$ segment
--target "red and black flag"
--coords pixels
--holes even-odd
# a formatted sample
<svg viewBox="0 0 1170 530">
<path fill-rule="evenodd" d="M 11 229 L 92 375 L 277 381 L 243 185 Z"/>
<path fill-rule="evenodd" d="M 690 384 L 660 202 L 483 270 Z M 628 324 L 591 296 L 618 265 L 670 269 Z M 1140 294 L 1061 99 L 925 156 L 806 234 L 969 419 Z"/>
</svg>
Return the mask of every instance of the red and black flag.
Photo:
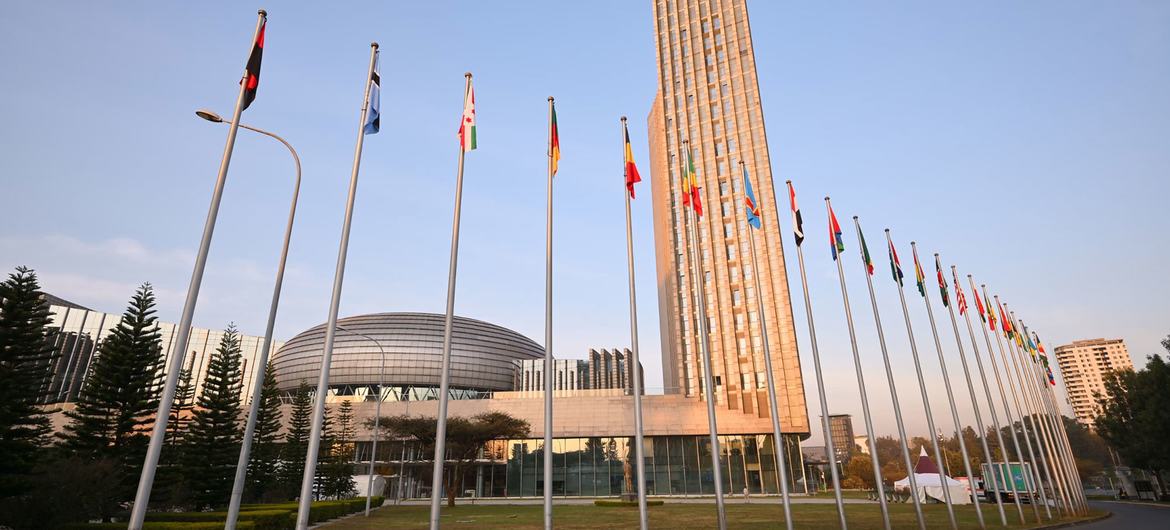
<svg viewBox="0 0 1170 530">
<path fill-rule="evenodd" d="M 266 15 L 261 23 L 247 63 L 245 78 L 241 81 L 244 85 L 243 109 L 247 109 L 255 99 L 258 87 L 264 43 L 266 23 Z"/>
</svg>

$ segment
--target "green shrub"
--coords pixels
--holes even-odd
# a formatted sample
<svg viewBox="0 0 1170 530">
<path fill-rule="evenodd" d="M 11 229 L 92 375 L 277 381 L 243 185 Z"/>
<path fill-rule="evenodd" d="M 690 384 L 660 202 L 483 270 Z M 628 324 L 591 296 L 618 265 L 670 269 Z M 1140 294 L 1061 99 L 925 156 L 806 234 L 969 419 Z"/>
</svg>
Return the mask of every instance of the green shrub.
<svg viewBox="0 0 1170 530">
<path fill-rule="evenodd" d="M 158 522 L 148 522 L 144 523 L 143 530 L 222 530 L 224 522 L 180 522 L 176 521 Z M 65 530 L 124 530 L 127 525 L 124 521 L 117 523 L 79 524 L 68 526 Z M 240 521 L 237 526 L 237 530 L 257 530 L 252 521 Z"/>
<path fill-rule="evenodd" d="M 602 507 L 638 507 L 638 501 L 612 500 L 599 500 L 594 500 L 594 505 Z M 664 501 L 660 500 L 647 500 L 646 502 L 647 506 L 660 506 L 664 504 Z"/>
<path fill-rule="evenodd" d="M 238 518 L 239 522 L 249 521 L 253 524 L 255 530 L 289 530 L 295 527 L 295 511 L 284 508 L 263 510 L 257 509 L 241 511 Z M 147 522 L 217 522 L 222 526 L 226 519 L 228 513 L 221 511 L 216 512 L 149 512 L 146 517 Z"/>
</svg>

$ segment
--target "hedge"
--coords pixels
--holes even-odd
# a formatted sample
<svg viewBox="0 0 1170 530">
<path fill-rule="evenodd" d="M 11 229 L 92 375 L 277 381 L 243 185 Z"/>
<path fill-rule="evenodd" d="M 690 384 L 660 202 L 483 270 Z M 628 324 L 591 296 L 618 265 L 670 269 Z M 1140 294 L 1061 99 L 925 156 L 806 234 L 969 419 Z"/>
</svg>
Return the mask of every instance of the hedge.
<svg viewBox="0 0 1170 530">
<path fill-rule="evenodd" d="M 611 500 L 595 500 L 594 503 L 596 506 L 607 507 L 638 507 L 638 501 Z M 660 500 L 647 500 L 646 502 L 647 506 L 660 506 L 664 504 L 664 501 Z"/>
<path fill-rule="evenodd" d="M 144 522 L 143 530 L 222 530 L 224 523 L 220 522 Z M 124 530 L 127 525 L 124 521 L 116 523 L 108 523 L 88 524 L 82 523 L 68 526 L 66 530 Z M 241 521 L 236 528 L 240 530 L 257 530 L 252 521 Z"/>
<path fill-rule="evenodd" d="M 253 510 L 243 511 L 239 514 L 238 521 L 243 522 L 247 521 L 254 525 L 254 530 L 287 530 L 295 528 L 296 510 L 280 509 Z M 222 526 L 226 520 L 227 512 L 149 512 L 146 517 L 146 521 L 153 522 L 215 522 Z"/>
</svg>

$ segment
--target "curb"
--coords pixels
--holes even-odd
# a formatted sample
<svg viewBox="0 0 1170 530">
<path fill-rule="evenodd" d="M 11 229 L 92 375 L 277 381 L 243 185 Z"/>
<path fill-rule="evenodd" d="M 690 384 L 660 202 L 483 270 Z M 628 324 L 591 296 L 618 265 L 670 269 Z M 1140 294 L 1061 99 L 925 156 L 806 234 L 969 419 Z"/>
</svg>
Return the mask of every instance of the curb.
<svg viewBox="0 0 1170 530">
<path fill-rule="evenodd" d="M 1102 520 L 1107 519 L 1113 516 L 1113 512 L 1106 511 L 1106 512 L 1095 517 L 1083 520 L 1062 522 L 1044 526 L 1033 527 L 1033 530 L 1044 530 L 1060 528 L 1072 527 L 1101 521 Z"/>
</svg>

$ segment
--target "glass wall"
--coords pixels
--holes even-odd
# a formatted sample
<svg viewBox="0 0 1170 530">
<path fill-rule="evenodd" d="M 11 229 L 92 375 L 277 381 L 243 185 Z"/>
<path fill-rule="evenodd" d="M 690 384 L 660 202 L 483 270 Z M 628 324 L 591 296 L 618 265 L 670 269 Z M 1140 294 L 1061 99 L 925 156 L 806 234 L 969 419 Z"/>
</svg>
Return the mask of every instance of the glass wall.
<svg viewBox="0 0 1170 530">
<path fill-rule="evenodd" d="M 592 437 L 553 440 L 552 494 L 559 497 L 604 497 L 636 492 L 637 465 L 632 437 Z M 494 497 L 538 497 L 543 495 L 543 439 L 521 439 L 490 441 L 480 458 L 465 472 L 459 490 L 461 496 Z M 662 496 L 711 495 L 715 492 L 709 436 L 658 436 L 645 438 L 645 473 L 648 494 Z M 722 484 L 726 495 L 779 493 L 778 466 L 771 435 L 728 435 L 719 437 Z M 424 495 L 430 492 L 431 462 L 414 456 L 430 457 L 432 451 L 419 449 L 415 442 L 390 441 L 379 444 L 378 470 L 404 471 L 408 484 L 418 484 L 407 494 Z M 798 435 L 786 435 L 783 445 L 787 454 L 788 485 L 790 493 L 805 493 Z M 358 462 L 369 459 L 369 442 L 359 442 L 355 453 Z"/>
</svg>

